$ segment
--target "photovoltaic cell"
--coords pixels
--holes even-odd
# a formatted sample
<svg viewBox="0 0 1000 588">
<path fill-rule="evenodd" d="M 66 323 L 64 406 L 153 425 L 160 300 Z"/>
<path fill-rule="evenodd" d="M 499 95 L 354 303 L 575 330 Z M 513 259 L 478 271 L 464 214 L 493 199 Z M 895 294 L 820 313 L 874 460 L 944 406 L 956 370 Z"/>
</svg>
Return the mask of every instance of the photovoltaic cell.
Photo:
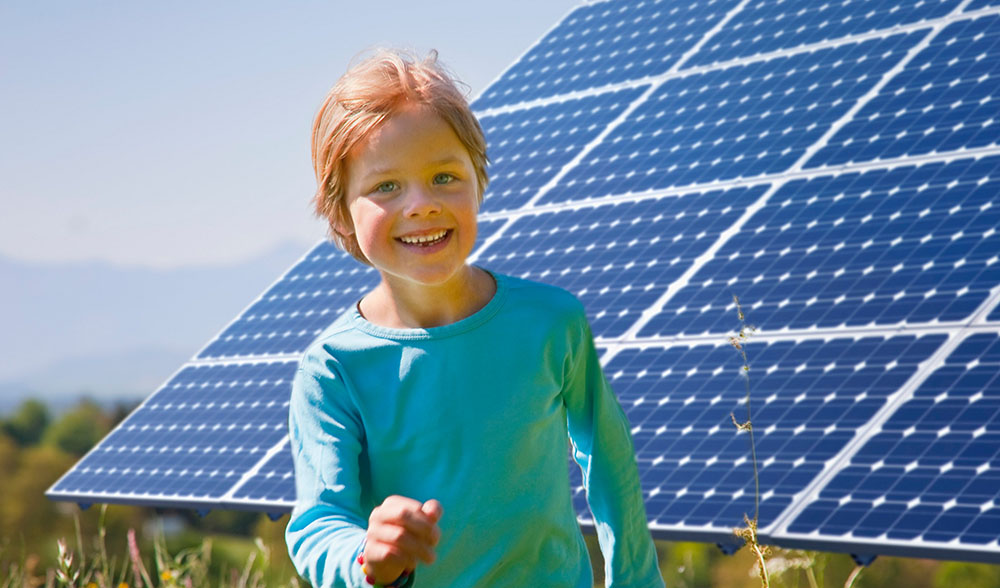
<svg viewBox="0 0 1000 588">
<path fill-rule="evenodd" d="M 849 0 L 834 2 L 817 2 L 813 0 L 769 0 L 750 3 L 730 21 L 708 44 L 695 54 L 690 65 L 704 65 L 809 45 L 833 39 L 890 29 L 899 26 L 945 16 L 959 4 L 959 0 L 937 0 L 918 2 L 907 0 Z"/>
<path fill-rule="evenodd" d="M 917 40 L 916 34 L 900 35 L 726 68 L 667 81 L 622 124 L 540 201 L 546 203 L 667 188 L 775 173 L 786 170 L 837 120 L 894 65 Z"/>
<path fill-rule="evenodd" d="M 732 223 L 742 210 L 762 194 L 764 186 L 686 194 L 636 202 L 622 202 L 526 216 L 516 221 L 501 238 L 480 253 L 479 263 L 503 273 L 548 282 L 570 290 L 584 303 L 594 334 L 603 337 L 618 336 L 639 318 L 640 313 L 663 294 L 666 288 Z"/>
<path fill-rule="evenodd" d="M 844 127 L 806 165 L 810 167 L 994 146 L 1000 136 L 1000 95 L 997 91 L 997 81 L 1000 76 L 1000 16 L 993 15 L 956 22 L 948 26 L 926 48 Z"/>
<path fill-rule="evenodd" d="M 640 94 L 644 88 L 629 89 L 497 115 L 483 116 L 480 120 L 488 145 L 490 183 L 485 194 L 482 212 L 490 212 L 520 208 L 566 164 L 590 142 Z"/>
<path fill-rule="evenodd" d="M 841 174 L 792 181 L 782 187 L 716 254 L 639 334 L 644 335 L 691 334 L 728 331 L 732 326 L 719 310 L 730 305 L 734 291 L 751 303 L 754 320 L 770 329 L 900 324 L 918 322 L 966 320 L 1000 281 L 1000 177 L 1000 157 L 993 157 Z"/>
<path fill-rule="evenodd" d="M 743 514 L 753 515 L 754 481 L 747 434 L 737 432 L 731 418 L 746 421 L 745 388 L 740 374 L 744 360 L 724 340 L 721 344 L 626 349 L 608 361 L 604 369 L 630 421 L 651 527 L 669 537 L 671 531 L 687 533 L 687 537 L 708 534 L 700 539 L 731 541 L 733 526 L 741 522 Z M 761 529 L 773 523 L 795 496 L 807 486 L 873 416 L 945 339 L 943 335 L 816 339 L 758 343 L 748 351 L 756 403 L 752 421 L 769 425 L 755 428 L 761 487 Z M 577 508 L 582 518 L 589 519 L 581 487 L 577 487 Z M 738 325 L 734 311 L 730 321 Z"/>
<path fill-rule="evenodd" d="M 605 2 L 582 6 L 574 11 L 483 93 L 473 104 L 475 109 L 481 110 L 658 75 L 665 72 L 733 7 L 738 3 L 734 0 L 699 0 L 683 3 L 666 0 L 654 0 L 642 2 Z"/>
<path fill-rule="evenodd" d="M 996 332 L 970 335 L 885 422 L 788 527 L 789 534 L 820 533 L 827 541 L 904 540 L 927 544 L 950 544 L 996 547 L 1000 536 L 1000 397 L 1000 337 Z"/>
<path fill-rule="evenodd" d="M 90 494 L 118 501 L 138 503 L 218 501 L 272 448 L 287 436 L 288 397 L 297 361 L 219 365 L 193 365 L 182 369 L 104 439 L 50 490 L 50 495 L 72 497 Z"/>
</svg>

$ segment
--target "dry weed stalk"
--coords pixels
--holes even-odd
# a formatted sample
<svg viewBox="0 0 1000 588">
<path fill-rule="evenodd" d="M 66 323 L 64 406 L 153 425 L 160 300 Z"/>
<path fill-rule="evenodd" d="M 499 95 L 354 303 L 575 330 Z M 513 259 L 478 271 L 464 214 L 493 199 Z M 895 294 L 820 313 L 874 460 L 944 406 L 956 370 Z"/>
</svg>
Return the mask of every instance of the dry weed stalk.
<svg viewBox="0 0 1000 588">
<path fill-rule="evenodd" d="M 766 559 L 769 554 L 769 548 L 760 544 L 758 540 L 759 504 L 760 497 L 758 464 L 752 419 L 750 379 L 749 378 L 750 365 L 746 348 L 749 338 L 756 333 L 756 326 L 748 325 L 738 298 L 734 293 L 733 298 L 737 311 L 740 324 L 740 329 L 737 335 L 729 337 L 729 342 L 736 350 L 744 362 L 741 371 L 746 389 L 745 400 L 747 412 L 746 420 L 740 423 L 732 412 L 731 415 L 732 422 L 738 431 L 745 431 L 749 434 L 755 490 L 754 495 L 754 514 L 752 518 L 744 514 L 744 527 L 734 529 L 734 533 L 743 540 L 752 550 L 757 561 L 760 578 L 763 588 L 770 588 L 770 581 L 766 564 Z"/>
</svg>

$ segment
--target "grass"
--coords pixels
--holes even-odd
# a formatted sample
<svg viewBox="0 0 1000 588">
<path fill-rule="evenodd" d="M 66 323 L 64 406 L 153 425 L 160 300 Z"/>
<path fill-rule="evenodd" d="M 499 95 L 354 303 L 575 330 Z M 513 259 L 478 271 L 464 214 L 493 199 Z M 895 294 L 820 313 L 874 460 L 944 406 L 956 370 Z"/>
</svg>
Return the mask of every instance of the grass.
<svg viewBox="0 0 1000 588">
<path fill-rule="evenodd" d="M 21 557 L 20 564 L 12 562 L 7 570 L 0 570 L 0 588 L 193 588 L 205 586 L 216 586 L 222 588 L 261 588 L 268 586 L 298 588 L 301 584 L 294 574 L 283 580 L 275 580 L 268 571 L 271 560 L 271 548 L 258 536 L 247 549 L 247 541 L 237 539 L 221 540 L 219 546 L 210 538 L 203 538 L 193 546 L 172 549 L 161 529 L 156 532 L 144 555 L 136 529 L 128 529 L 125 553 L 109 554 L 105 521 L 107 505 L 102 505 L 97 533 L 88 544 L 83 541 L 78 514 L 73 514 L 75 530 L 74 546 L 63 537 L 56 541 L 56 564 L 37 572 L 38 556 Z M 223 555 L 221 562 L 213 561 L 213 556 Z M 232 562 L 237 558 L 242 560 L 235 566 Z"/>
</svg>

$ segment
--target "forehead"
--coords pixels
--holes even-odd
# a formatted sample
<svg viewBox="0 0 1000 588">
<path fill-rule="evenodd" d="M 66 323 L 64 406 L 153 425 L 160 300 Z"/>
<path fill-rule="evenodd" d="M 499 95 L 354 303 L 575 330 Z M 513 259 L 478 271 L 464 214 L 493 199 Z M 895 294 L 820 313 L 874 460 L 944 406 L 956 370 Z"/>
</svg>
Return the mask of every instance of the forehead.
<svg viewBox="0 0 1000 588">
<path fill-rule="evenodd" d="M 350 177 L 362 177 L 369 174 L 416 168 L 447 159 L 457 159 L 471 164 L 468 152 L 449 123 L 428 106 L 408 106 L 391 116 L 361 139 L 347 154 L 346 165 Z"/>
</svg>

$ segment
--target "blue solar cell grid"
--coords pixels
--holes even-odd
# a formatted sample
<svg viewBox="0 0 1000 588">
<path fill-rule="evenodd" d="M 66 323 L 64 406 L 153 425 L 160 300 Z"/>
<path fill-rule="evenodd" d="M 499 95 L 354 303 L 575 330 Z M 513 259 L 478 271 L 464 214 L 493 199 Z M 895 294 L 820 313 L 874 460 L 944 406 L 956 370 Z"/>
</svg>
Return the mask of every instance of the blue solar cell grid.
<svg viewBox="0 0 1000 588">
<path fill-rule="evenodd" d="M 700 0 L 688 3 L 653 0 L 644 2 L 603 2 L 577 8 L 479 97 L 473 105 L 476 110 L 481 110 L 663 74 L 733 7 L 738 3 L 734 0 Z"/>
<path fill-rule="evenodd" d="M 140 408 L 125 420 L 53 487 L 55 494 L 75 495 L 84 493 L 113 494 L 122 492 L 137 499 L 160 496 L 219 499 L 273 447 L 287 435 L 287 415 L 290 384 L 298 362 L 285 362 L 185 367 L 179 372 Z"/>
<path fill-rule="evenodd" d="M 959 0 L 933 0 L 929 2 L 914 2 L 910 0 L 851 0 L 836 2 L 817 2 L 813 0 L 769 0 L 749 3 L 716 35 L 692 57 L 688 65 L 703 65 L 803 46 L 854 35 L 889 29 L 898 26 L 945 16 L 959 4 Z"/>
<path fill-rule="evenodd" d="M 294 467 L 290 447 L 287 443 L 280 451 L 263 464 L 256 474 L 247 480 L 234 495 L 234 498 L 251 502 L 286 505 L 289 509 L 294 502 L 296 494 L 294 478 Z"/>
<path fill-rule="evenodd" d="M 989 315 L 988 318 L 989 321 L 1000 321 L 1000 304 L 998 304 Z"/>
<path fill-rule="evenodd" d="M 918 41 L 917 34 L 900 35 L 752 63 L 669 80 L 574 168 L 555 189 L 548 192 L 540 201 L 547 203 L 658 189 L 776 173 L 786 170 L 818 139 Z"/>
<path fill-rule="evenodd" d="M 995 332 L 970 335 L 947 359 L 861 448 L 788 528 L 791 533 L 818 532 L 827 537 L 856 538 L 880 538 L 940 543 L 956 542 L 966 545 L 996 545 L 1000 533 L 1000 337 Z"/>
<path fill-rule="evenodd" d="M 846 125 L 806 165 L 811 167 L 994 146 L 1000 136 L 1000 37 L 1000 15 L 958 21 L 944 29 L 928 46 Z"/>
<path fill-rule="evenodd" d="M 480 120 L 488 145 L 490 182 L 485 195 L 482 212 L 493 212 L 521 207 L 641 94 L 643 88 L 624 90 L 492 116 L 483 116 Z"/>
<path fill-rule="evenodd" d="M 747 436 L 736 431 L 730 415 L 745 421 L 745 387 L 740 376 L 743 360 L 730 345 L 724 344 L 624 350 L 605 365 L 605 371 L 631 423 L 648 516 L 654 529 L 681 527 L 696 535 L 698 527 L 725 536 L 742 523 L 743 513 L 753 514 L 754 483 Z M 792 497 L 807 486 L 871 418 L 946 338 L 942 335 L 932 335 L 751 343 L 748 353 L 755 401 L 753 418 L 760 471 L 762 528 L 773 523 L 790 503 Z M 582 492 L 577 492 L 576 505 L 583 519 L 589 518 Z M 730 322 L 738 327 L 734 312 Z"/>
<path fill-rule="evenodd" d="M 197 359 L 225 358 L 302 353 L 319 333 L 379 282 L 378 274 L 372 267 L 361 264 L 330 242 L 323 242 L 316 246 L 298 263 L 198 354 Z M 477 242 L 481 242 L 493 234 L 503 223 L 484 221 L 479 223 Z"/>
<path fill-rule="evenodd" d="M 716 332 L 728 331 L 728 322 L 716 309 L 728 307 L 734 292 L 753 304 L 754 320 L 770 329 L 873 325 L 966 320 L 1000 281 L 1000 232 L 1000 156 L 865 172 L 857 172 L 792 181 L 782 187 L 736 236 L 723 246 L 644 328 L 640 335 Z"/>
<path fill-rule="evenodd" d="M 686 270 L 750 204 L 761 196 L 764 186 L 679 195 L 635 202 L 620 202 L 565 211 L 529 215 L 517 220 L 502 237 L 481 252 L 478 262 L 499 272 L 550 283 L 570 290 L 584 303 L 595 336 L 612 337 L 620 335 L 639 318 L 642 311 L 663 295 L 666 288 Z"/>
</svg>

